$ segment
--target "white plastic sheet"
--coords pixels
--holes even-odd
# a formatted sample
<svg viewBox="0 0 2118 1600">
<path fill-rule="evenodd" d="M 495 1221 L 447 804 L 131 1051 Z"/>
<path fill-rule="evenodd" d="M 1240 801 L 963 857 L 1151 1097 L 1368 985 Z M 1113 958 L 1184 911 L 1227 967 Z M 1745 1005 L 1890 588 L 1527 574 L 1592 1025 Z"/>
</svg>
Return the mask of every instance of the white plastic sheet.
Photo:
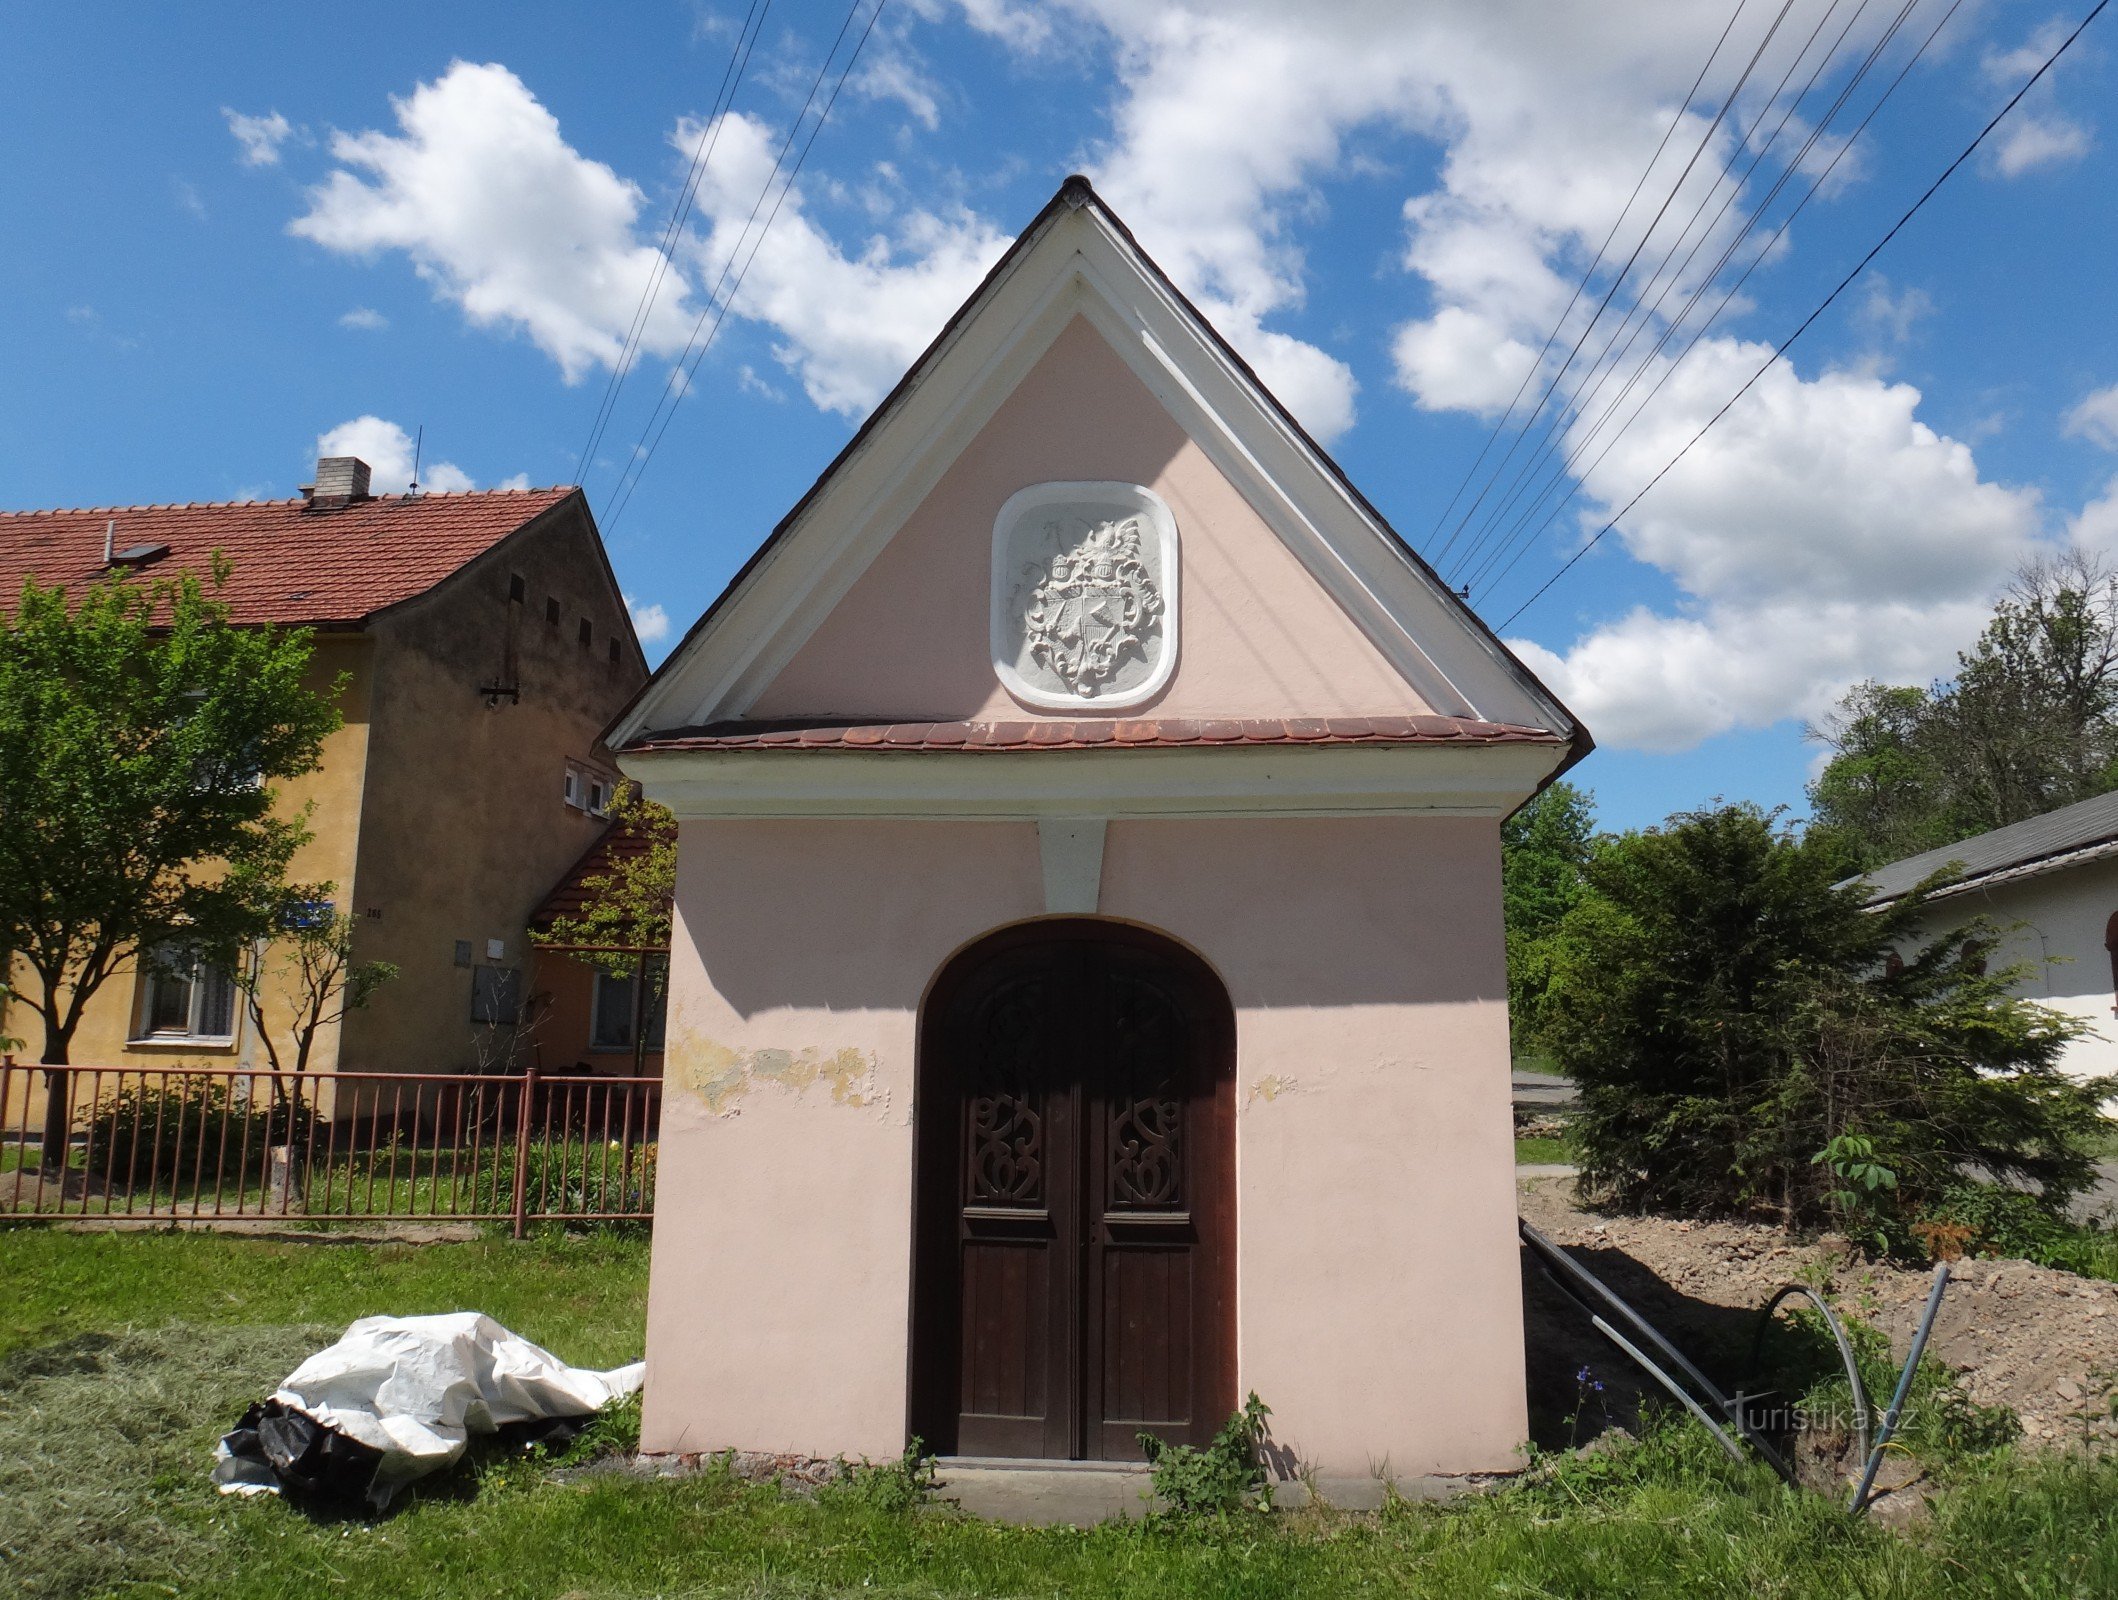
<svg viewBox="0 0 2118 1600">
<path fill-rule="evenodd" d="M 644 1362 L 604 1371 L 574 1368 L 480 1313 L 456 1313 L 411 1318 L 371 1317 L 354 1322 L 337 1343 L 305 1360 L 271 1398 L 382 1454 L 366 1497 L 380 1509 L 405 1484 L 454 1463 L 464 1452 L 470 1434 L 493 1432 L 506 1423 L 588 1415 L 638 1390 L 644 1378 Z M 233 1454 L 225 1438 L 217 1452 L 213 1477 L 223 1493 L 278 1492 L 279 1481 L 265 1464 Z"/>
</svg>

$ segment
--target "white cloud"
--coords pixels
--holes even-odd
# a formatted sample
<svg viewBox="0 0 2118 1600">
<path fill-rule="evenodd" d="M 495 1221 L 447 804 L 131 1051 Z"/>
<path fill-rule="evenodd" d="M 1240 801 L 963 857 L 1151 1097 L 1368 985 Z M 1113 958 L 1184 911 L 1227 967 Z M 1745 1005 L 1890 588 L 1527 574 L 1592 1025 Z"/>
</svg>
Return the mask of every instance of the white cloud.
<svg viewBox="0 0 2118 1600">
<path fill-rule="evenodd" d="M 195 185 L 184 179 L 177 178 L 172 180 L 173 194 L 178 207 L 197 220 L 204 220 L 208 215 L 207 208 Z"/>
<path fill-rule="evenodd" d="M 671 623 L 665 609 L 660 603 L 643 603 L 631 594 L 625 594 L 624 600 L 638 639 L 644 645 L 659 641 L 669 635 Z"/>
<path fill-rule="evenodd" d="M 350 309 L 338 319 L 340 325 L 349 329 L 368 331 L 379 331 L 389 328 L 389 318 L 373 308 L 363 306 Z"/>
<path fill-rule="evenodd" d="M 2118 450 L 2118 383 L 2106 388 L 2091 392 L 2067 412 L 2063 420 L 2064 431 L 2068 436 L 2084 438 L 2105 449 Z"/>
<path fill-rule="evenodd" d="M 1851 317 L 1855 326 L 1871 338 L 1888 345 L 1902 345 L 1911 338 L 1919 322 L 1937 309 L 1931 295 L 1919 287 L 1907 286 L 1893 293 L 1889 280 L 1879 273 L 1867 277 L 1864 292 Z"/>
<path fill-rule="evenodd" d="M 317 439 L 316 456 L 355 456 L 367 462 L 371 469 L 371 492 L 380 495 L 407 492 L 414 464 L 415 438 L 395 423 L 367 413 L 323 432 Z M 428 459 L 420 463 L 420 486 L 423 491 L 444 493 L 466 491 L 477 487 L 471 477 L 451 462 Z"/>
<path fill-rule="evenodd" d="M 283 147 L 296 132 L 287 118 L 275 110 L 261 116 L 242 114 L 224 105 L 222 113 L 239 147 L 239 160 L 246 166 L 261 167 L 279 164 Z"/>
<path fill-rule="evenodd" d="M 637 186 L 575 150 L 561 135 L 557 121 L 506 67 L 459 62 L 394 105 L 399 133 L 334 134 L 330 149 L 341 167 L 308 193 L 309 208 L 290 229 L 334 251 L 358 255 L 401 250 L 441 297 L 456 303 L 474 325 L 521 331 L 557 362 L 570 383 L 595 365 L 613 365 L 659 252 L 634 236 L 645 197 Z M 669 272 L 642 338 L 647 351 L 668 353 L 681 346 L 694 313 L 682 272 Z"/>
<path fill-rule="evenodd" d="M 1853 371 L 1804 379 L 1783 364 L 1774 367 L 1626 518 L 1613 536 L 1628 554 L 1669 576 L 1684 597 L 1669 613 L 1640 608 L 1589 628 L 1562 654 L 1523 639 L 1513 643 L 1610 747 L 1673 751 L 1733 729 L 1761 727 L 1791 716 L 1815 718 L 1861 678 L 1919 682 L 1945 672 L 1982 623 L 1995 590 L 2037 546 L 2042 519 L 2036 493 L 1981 480 L 1969 448 L 1918 421 L 1918 390 Z M 1673 455 L 1764 357 L 1770 347 L 1718 337 L 1704 342 L 1637 428 L 1625 434 L 1587 483 L 1596 527 Z"/>
<path fill-rule="evenodd" d="M 892 101 L 902 106 L 923 128 L 932 133 L 940 127 L 941 90 L 920 59 L 900 37 L 882 38 L 879 34 L 864 53 L 862 67 L 849 84 L 861 97 L 873 101 Z"/>
<path fill-rule="evenodd" d="M 774 353 L 800 380 L 813 404 L 854 417 L 871 409 L 936 334 L 1008 244 L 1006 236 L 965 208 L 901 210 L 891 233 L 872 235 L 850 254 L 812 219 L 797 188 L 759 247 L 734 308 L 737 314 L 767 323 L 781 336 Z M 691 260 L 709 286 L 718 282 L 723 263 L 735 252 L 738 273 L 752 246 L 739 243 L 780 141 L 765 124 L 741 112 L 723 117 L 714 159 L 703 176 L 696 205 L 705 232 L 692 245 Z M 685 123 L 677 136 L 686 149 L 700 135 L 696 124 Z"/>
<path fill-rule="evenodd" d="M 783 402 L 786 397 L 783 391 L 765 379 L 747 362 L 738 367 L 737 379 L 740 392 L 776 403 Z"/>
<path fill-rule="evenodd" d="M 2085 157 L 2094 144 L 2092 130 L 2080 120 L 2052 111 L 2037 112 L 2019 108 L 2000 127 L 1991 160 L 1994 167 L 2004 177 L 2012 178 L 2037 169 L 2065 164 Z"/>
<path fill-rule="evenodd" d="M 1036 53 L 1051 45 L 1056 29 L 1051 12 L 1030 0 L 956 0 L 966 21 L 977 31 L 1021 53 Z M 944 0 L 910 0 L 910 10 L 931 21 L 945 14 Z"/>
<path fill-rule="evenodd" d="M 2056 68 L 1999 125 L 1994 142 L 1987 147 L 1987 168 L 2006 178 L 2081 159 L 2093 146 L 2093 125 L 2058 108 L 2054 83 Z M 2040 26 L 2023 44 L 2007 50 L 1989 49 L 1981 59 L 1982 74 L 1993 87 L 2012 93 L 2049 58 L 2070 30 L 2070 22 L 2055 18 Z"/>
<path fill-rule="evenodd" d="M 2070 539 L 2077 547 L 2102 556 L 2107 562 L 2118 563 L 2118 475 L 2106 482 L 2102 495 L 2089 502 L 2069 522 L 2068 531 Z"/>
</svg>

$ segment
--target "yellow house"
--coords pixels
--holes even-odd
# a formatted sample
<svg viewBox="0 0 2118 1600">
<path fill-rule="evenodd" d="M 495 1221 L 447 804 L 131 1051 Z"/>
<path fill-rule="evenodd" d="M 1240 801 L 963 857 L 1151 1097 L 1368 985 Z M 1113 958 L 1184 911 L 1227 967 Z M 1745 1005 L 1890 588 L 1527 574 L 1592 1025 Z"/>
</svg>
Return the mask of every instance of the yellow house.
<svg viewBox="0 0 2118 1600">
<path fill-rule="evenodd" d="M 312 1069 L 412 1072 L 518 1069 L 534 1058 L 525 928 L 554 881 L 600 837 L 616 771 L 598 735 L 646 678 L 645 662 L 584 495 L 576 488 L 373 496 L 365 462 L 347 456 L 319 461 L 316 484 L 296 500 L 0 513 L 0 595 L 17 594 L 24 579 L 81 587 L 117 566 L 150 573 L 205 569 L 217 550 L 233 565 L 222 595 L 238 625 L 301 625 L 317 632 L 311 681 L 321 691 L 342 680 L 343 726 L 327 740 L 319 770 L 281 786 L 286 810 L 309 806 L 312 836 L 291 865 L 294 881 L 333 883 L 335 904 L 358 915 L 355 959 L 389 961 L 399 970 L 366 1007 L 318 1034 Z M 268 1054 L 227 973 L 197 964 L 171 971 L 144 962 L 106 982 L 73 1040 L 72 1063 L 134 1070 L 188 1064 L 264 1068 Z M 41 1045 L 41 1019 L 19 998 L 0 1022 L 34 1061 Z M 43 1075 L 14 1073 L 17 1104 L 1 1109 L 9 1126 L 41 1109 L 19 1103 Z M 266 1018 L 285 1057 L 284 1007 Z"/>
</svg>

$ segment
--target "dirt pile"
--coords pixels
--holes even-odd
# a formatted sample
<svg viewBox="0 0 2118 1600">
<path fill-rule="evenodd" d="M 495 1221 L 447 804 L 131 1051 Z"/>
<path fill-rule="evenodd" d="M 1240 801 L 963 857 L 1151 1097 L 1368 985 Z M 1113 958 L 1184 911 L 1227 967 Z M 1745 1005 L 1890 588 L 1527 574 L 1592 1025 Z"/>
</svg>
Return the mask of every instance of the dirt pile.
<svg viewBox="0 0 2118 1600">
<path fill-rule="evenodd" d="M 1896 1359 L 1902 1361 L 1930 1286 L 1929 1272 L 1861 1259 L 1841 1241 L 1796 1244 L 1768 1225 L 1605 1216 L 1574 1207 L 1571 1178 L 1526 1179 L 1518 1197 L 1522 1216 L 1599 1275 L 1722 1382 L 1741 1383 L 1758 1310 L 1781 1285 L 1828 1271 L 1832 1303 L 1888 1335 Z M 2056 1447 L 2090 1440 L 2106 1447 L 2118 1439 L 2109 1404 L 2118 1386 L 2118 1286 L 2012 1259 L 1958 1261 L 1929 1348 L 1929 1357 L 1956 1371 L 1966 1396 L 1981 1405 L 2005 1404 L 2020 1417 L 2027 1443 Z M 1533 1407 L 1544 1435 L 1583 1405 L 1582 1366 L 1612 1386 L 1595 1397 L 1621 1423 L 1637 1395 L 1636 1372 L 1533 1267 L 1526 1270 Z"/>
</svg>

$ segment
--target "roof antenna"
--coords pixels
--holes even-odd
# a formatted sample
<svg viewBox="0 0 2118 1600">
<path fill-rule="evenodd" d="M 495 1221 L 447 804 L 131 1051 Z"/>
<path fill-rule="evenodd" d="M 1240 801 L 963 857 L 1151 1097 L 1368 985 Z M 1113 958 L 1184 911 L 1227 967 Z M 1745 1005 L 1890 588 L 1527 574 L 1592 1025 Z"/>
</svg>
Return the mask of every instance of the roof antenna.
<svg viewBox="0 0 2118 1600">
<path fill-rule="evenodd" d="M 415 439 L 415 458 L 408 488 L 409 495 L 416 496 L 419 491 L 418 475 L 423 447 L 423 423 L 418 427 Z"/>
<path fill-rule="evenodd" d="M 103 564 L 106 568 L 112 565 L 114 560 L 114 519 L 107 519 L 106 524 Z"/>
</svg>

